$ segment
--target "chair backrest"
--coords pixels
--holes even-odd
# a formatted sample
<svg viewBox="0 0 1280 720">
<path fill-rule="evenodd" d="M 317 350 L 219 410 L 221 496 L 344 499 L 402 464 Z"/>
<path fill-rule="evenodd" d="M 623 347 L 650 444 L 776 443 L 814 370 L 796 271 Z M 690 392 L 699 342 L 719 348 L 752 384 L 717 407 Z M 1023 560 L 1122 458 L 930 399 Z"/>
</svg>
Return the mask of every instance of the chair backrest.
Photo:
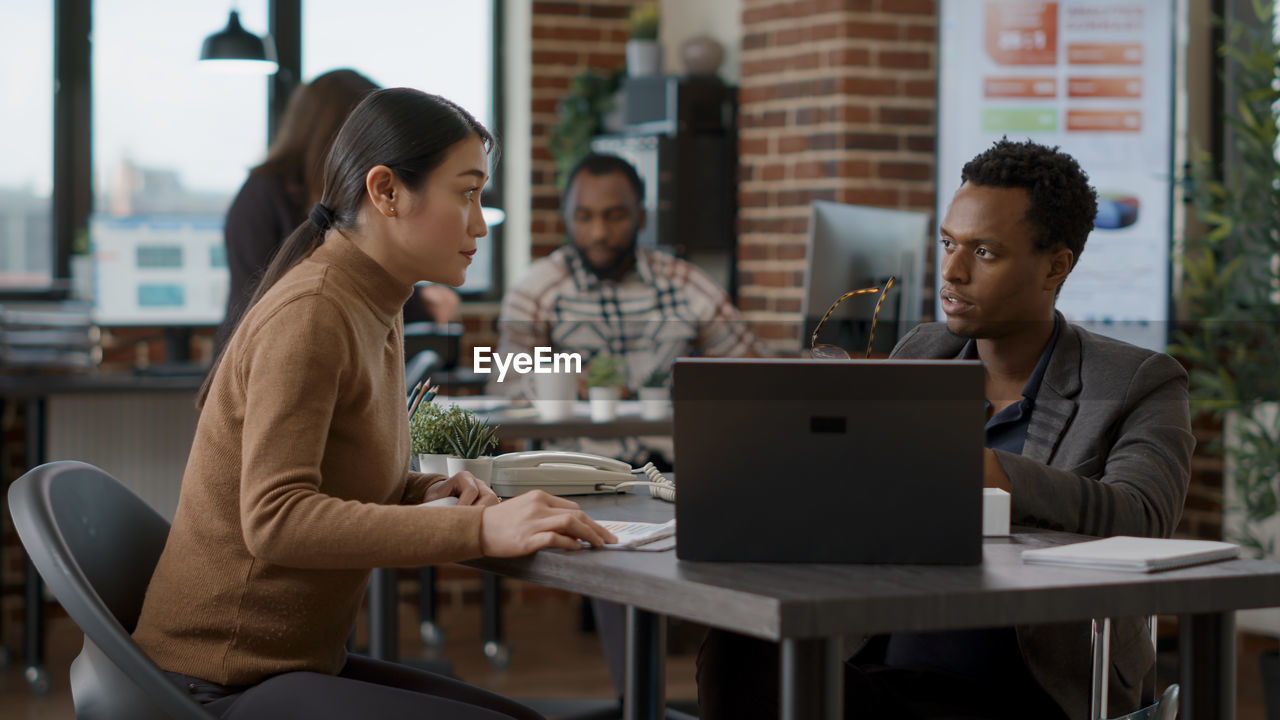
<svg viewBox="0 0 1280 720">
<path fill-rule="evenodd" d="M 169 528 L 168 521 L 104 470 L 79 462 L 53 462 L 32 469 L 12 484 L 8 496 L 15 527 L 30 559 L 58 601 L 85 634 L 85 648 L 72 666 L 71 685 L 78 720 L 103 720 L 157 718 L 162 717 L 207 720 L 213 717 L 165 675 L 130 638 L 151 576 L 165 544 Z"/>
</svg>

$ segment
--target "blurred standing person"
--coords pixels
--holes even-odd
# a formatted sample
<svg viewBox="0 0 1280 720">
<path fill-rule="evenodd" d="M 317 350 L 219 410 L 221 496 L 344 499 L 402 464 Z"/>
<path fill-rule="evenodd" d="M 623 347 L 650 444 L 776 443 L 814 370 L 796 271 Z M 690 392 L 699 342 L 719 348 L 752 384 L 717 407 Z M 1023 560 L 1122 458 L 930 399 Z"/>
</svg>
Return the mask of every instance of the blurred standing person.
<svg viewBox="0 0 1280 720">
<path fill-rule="evenodd" d="M 369 94 L 379 88 L 376 83 L 352 69 L 337 69 L 322 74 L 295 90 L 282 117 L 276 137 L 262 163 L 253 168 L 227 211 L 224 230 L 230 281 L 226 312 L 216 337 L 216 353 L 225 344 L 245 308 L 259 280 L 285 238 L 306 219 L 308 210 L 320 199 L 323 188 L 322 166 L 331 143 L 352 110 Z M 459 298 L 453 290 L 440 284 L 421 287 L 404 306 L 404 322 L 430 321 L 447 322 L 458 314 Z"/>
</svg>

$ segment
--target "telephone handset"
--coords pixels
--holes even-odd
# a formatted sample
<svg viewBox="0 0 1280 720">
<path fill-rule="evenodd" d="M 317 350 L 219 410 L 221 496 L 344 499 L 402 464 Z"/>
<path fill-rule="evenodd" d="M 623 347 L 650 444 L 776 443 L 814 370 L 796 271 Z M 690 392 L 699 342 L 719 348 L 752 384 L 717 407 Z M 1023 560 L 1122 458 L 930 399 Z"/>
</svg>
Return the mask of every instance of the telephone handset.
<svg viewBox="0 0 1280 720">
<path fill-rule="evenodd" d="M 626 463 L 615 459 L 583 453 L 564 451 L 531 451 L 502 454 L 494 458 L 492 488 L 500 497 L 510 497 L 531 489 L 541 489 L 554 495 L 574 495 L 616 493 L 632 486 L 649 486 L 651 496 L 675 502 L 675 486 L 650 463 L 635 469 Z M 631 480 L 634 473 L 643 473 L 649 480 Z"/>
</svg>

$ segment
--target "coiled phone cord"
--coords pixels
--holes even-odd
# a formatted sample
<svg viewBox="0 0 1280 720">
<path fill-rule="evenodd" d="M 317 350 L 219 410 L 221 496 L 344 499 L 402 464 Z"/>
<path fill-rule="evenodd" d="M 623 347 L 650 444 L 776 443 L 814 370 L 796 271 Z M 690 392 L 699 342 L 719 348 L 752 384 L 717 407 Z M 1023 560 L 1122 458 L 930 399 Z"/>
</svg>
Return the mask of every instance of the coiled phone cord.
<svg viewBox="0 0 1280 720">
<path fill-rule="evenodd" d="M 670 502 L 676 502 L 676 488 L 674 482 L 668 479 L 650 462 L 639 468 L 632 468 L 631 473 L 644 475 L 650 480 L 644 481 L 639 480 L 622 482 L 612 486 L 613 490 L 620 490 L 634 486 L 647 486 L 652 497 L 658 498 Z"/>
</svg>

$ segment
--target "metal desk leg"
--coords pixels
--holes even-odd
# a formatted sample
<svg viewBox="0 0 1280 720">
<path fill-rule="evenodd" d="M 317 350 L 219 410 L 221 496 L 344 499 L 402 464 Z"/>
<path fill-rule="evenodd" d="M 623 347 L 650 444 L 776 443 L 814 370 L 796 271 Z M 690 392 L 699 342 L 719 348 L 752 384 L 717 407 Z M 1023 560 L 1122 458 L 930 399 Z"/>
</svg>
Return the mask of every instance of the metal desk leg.
<svg viewBox="0 0 1280 720">
<path fill-rule="evenodd" d="M 422 640 L 426 646 L 435 649 L 443 648 L 444 643 L 444 630 L 439 627 L 436 600 L 436 591 L 437 575 L 435 566 L 425 566 L 418 569 L 419 587 L 419 632 Z"/>
<path fill-rule="evenodd" d="M 1236 670 L 1235 617 L 1233 612 L 1179 616 L 1179 676 L 1181 699 L 1179 717 L 1183 720 L 1223 720 L 1235 717 Z"/>
<path fill-rule="evenodd" d="M 843 676 L 838 641 L 824 638 L 811 639 L 784 639 L 781 643 L 781 658 L 780 677 L 781 699 L 780 720 L 839 720 L 843 715 Z"/>
<path fill-rule="evenodd" d="M 45 654 L 45 626 L 42 584 L 40 576 L 24 553 L 24 638 L 25 668 L 24 675 L 33 692 L 43 695 L 49 691 L 51 685 L 48 673 L 44 666 Z M 30 468 L 45 463 L 45 400 L 41 398 L 31 398 L 26 401 L 26 460 Z"/>
<path fill-rule="evenodd" d="M 623 720 L 662 720 L 665 716 L 665 670 L 666 646 L 665 617 L 641 610 L 633 606 L 626 606 L 626 639 L 627 655 L 623 702 Z"/>
<path fill-rule="evenodd" d="M 392 662 L 398 661 L 397 568 L 377 568 L 372 571 L 369 589 L 369 654 L 371 658 Z"/>
<path fill-rule="evenodd" d="M 501 578 L 493 573 L 482 572 L 482 635 L 484 640 L 483 651 L 495 668 L 507 668 L 510 662 L 510 650 L 502 641 L 503 634 L 502 621 L 502 601 Z"/>
</svg>

